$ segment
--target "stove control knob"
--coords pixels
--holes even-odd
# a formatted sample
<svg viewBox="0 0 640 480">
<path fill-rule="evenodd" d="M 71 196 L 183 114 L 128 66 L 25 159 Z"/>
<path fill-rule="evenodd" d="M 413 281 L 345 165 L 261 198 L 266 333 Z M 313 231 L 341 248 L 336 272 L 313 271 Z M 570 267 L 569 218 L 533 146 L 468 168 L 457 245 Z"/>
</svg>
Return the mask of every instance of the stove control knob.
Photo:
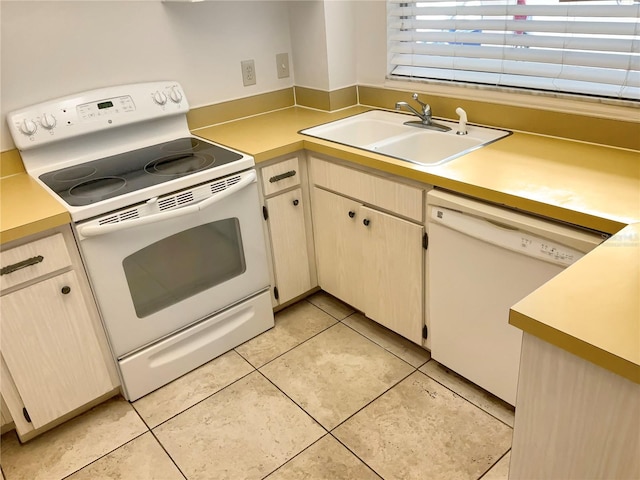
<svg viewBox="0 0 640 480">
<path fill-rule="evenodd" d="M 29 136 L 33 135 L 36 131 L 37 130 L 37 126 L 35 122 L 29 119 L 24 119 L 21 123 L 19 128 L 22 133 Z"/>
<path fill-rule="evenodd" d="M 40 123 L 45 129 L 49 130 L 53 129 L 56 125 L 56 120 L 54 116 L 46 113 L 42 115 Z"/>
<path fill-rule="evenodd" d="M 153 94 L 153 99 L 157 104 L 162 105 L 166 104 L 167 100 L 167 97 L 163 92 L 157 91 Z"/>
<path fill-rule="evenodd" d="M 169 96 L 170 99 L 175 103 L 180 103 L 183 97 L 182 93 L 178 89 L 177 87 L 173 86 L 170 91 Z"/>
</svg>

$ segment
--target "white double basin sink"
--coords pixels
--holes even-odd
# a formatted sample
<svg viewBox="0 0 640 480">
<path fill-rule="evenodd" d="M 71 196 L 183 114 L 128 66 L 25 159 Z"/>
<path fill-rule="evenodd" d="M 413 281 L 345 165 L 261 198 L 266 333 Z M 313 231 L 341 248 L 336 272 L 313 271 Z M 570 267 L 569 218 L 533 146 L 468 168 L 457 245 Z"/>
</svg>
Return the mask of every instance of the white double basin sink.
<svg viewBox="0 0 640 480">
<path fill-rule="evenodd" d="M 343 119 L 303 130 L 299 133 L 376 153 L 424 166 L 437 166 L 452 160 L 471 151 L 510 135 L 509 131 L 472 125 L 466 125 L 467 134 L 463 135 L 456 134 L 459 128 L 458 122 L 437 120 L 438 124 L 448 126 L 451 130 L 442 132 L 405 124 L 405 122 L 419 120 L 417 116 L 378 110 L 372 110 Z"/>
</svg>

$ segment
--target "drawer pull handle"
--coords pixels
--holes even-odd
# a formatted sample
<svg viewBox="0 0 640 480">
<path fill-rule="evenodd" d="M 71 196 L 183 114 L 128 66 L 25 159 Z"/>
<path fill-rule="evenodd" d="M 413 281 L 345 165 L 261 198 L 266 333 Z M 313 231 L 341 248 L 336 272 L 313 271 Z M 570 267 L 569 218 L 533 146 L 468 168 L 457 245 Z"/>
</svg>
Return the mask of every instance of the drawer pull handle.
<svg viewBox="0 0 640 480">
<path fill-rule="evenodd" d="M 298 206 L 299 202 L 299 200 L 298 199 L 294 199 L 296 200 L 292 200 L 294 201 L 292 202 L 294 206 Z"/>
<path fill-rule="evenodd" d="M 292 171 L 288 171 L 281 174 L 275 175 L 271 177 L 270 176 L 269 182 L 272 183 L 282 180 L 286 178 L 291 177 L 296 175 L 296 171 L 294 170 L 290 170 Z"/>
<path fill-rule="evenodd" d="M 369 226 L 370 225 L 370 221 L 369 219 L 365 219 L 364 218 L 363 223 L 365 226 Z"/>
<path fill-rule="evenodd" d="M 354 211 L 350 211 L 349 210 L 348 215 L 350 218 L 354 218 L 355 217 L 355 213 Z"/>
<path fill-rule="evenodd" d="M 66 295 L 70 293 L 71 289 L 69 286 L 64 286 L 63 288 L 62 286 L 61 293 L 65 295 Z"/>
<path fill-rule="evenodd" d="M 16 271 L 42 262 L 44 258 L 43 256 L 39 255 L 8 266 L 4 267 L 0 270 L 0 275 L 10 274 Z"/>
</svg>

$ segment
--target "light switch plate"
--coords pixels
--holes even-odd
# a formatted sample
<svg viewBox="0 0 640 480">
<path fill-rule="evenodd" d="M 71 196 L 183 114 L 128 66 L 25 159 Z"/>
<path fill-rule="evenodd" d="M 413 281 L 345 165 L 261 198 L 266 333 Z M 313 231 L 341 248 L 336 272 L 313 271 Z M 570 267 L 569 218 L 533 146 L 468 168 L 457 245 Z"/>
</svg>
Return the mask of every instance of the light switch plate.
<svg viewBox="0 0 640 480">
<path fill-rule="evenodd" d="M 278 78 L 286 78 L 290 76 L 289 69 L 289 60 L 288 53 L 281 53 L 276 55 L 277 73 Z"/>
</svg>

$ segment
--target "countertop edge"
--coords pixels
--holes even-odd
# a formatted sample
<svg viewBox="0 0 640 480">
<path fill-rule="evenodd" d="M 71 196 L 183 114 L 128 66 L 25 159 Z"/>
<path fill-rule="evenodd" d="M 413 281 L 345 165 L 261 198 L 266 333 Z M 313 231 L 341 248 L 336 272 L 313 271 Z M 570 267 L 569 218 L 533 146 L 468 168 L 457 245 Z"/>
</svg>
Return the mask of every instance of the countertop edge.
<svg viewBox="0 0 640 480">
<path fill-rule="evenodd" d="M 510 309 L 509 316 L 509 324 L 539 338 L 544 341 L 562 349 L 596 365 L 619 375 L 635 383 L 640 385 L 640 366 L 632 362 L 579 339 L 573 336 L 549 326 L 516 310 L 517 305 Z"/>
<path fill-rule="evenodd" d="M 67 211 L 53 215 L 51 215 L 41 219 L 2 231 L 0 233 L 0 245 L 3 245 L 9 242 L 17 240 L 61 226 L 66 225 L 71 223 L 71 216 Z"/>
</svg>

